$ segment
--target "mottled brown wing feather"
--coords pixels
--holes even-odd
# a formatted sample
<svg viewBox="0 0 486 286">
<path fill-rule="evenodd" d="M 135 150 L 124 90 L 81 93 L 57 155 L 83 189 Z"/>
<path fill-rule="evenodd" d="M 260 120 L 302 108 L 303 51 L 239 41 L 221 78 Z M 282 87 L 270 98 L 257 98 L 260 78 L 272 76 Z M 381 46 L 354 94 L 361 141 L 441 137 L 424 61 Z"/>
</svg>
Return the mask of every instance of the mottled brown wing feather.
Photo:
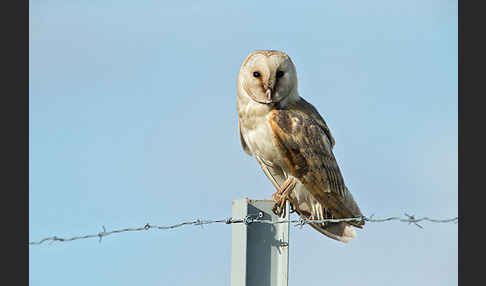
<svg viewBox="0 0 486 286">
<path fill-rule="evenodd" d="M 334 218 L 345 218 L 362 216 L 361 212 L 348 189 L 346 187 L 338 165 L 332 151 L 330 133 L 325 123 L 320 116 L 312 115 L 314 112 L 318 115 L 317 111 L 310 109 L 304 105 L 302 108 L 294 108 L 273 110 L 270 117 L 270 124 L 274 134 L 274 140 L 277 147 L 283 156 L 289 168 L 291 175 L 299 179 L 308 191 L 328 210 L 329 210 Z"/>
<path fill-rule="evenodd" d="M 331 149 L 335 144 L 335 140 L 332 135 L 325 121 L 314 106 L 301 97 L 299 100 L 290 104 L 291 108 L 298 111 L 306 114 L 312 118 L 315 122 L 317 124 L 322 128 L 322 130 L 327 136 L 331 143 Z"/>
</svg>

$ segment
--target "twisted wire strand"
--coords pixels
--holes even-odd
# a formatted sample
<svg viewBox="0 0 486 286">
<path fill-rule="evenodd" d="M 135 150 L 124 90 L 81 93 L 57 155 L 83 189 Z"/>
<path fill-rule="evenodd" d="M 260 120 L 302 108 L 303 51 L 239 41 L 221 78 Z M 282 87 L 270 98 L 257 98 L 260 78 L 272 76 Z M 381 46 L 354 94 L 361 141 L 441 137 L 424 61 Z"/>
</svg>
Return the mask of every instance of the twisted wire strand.
<svg viewBox="0 0 486 286">
<path fill-rule="evenodd" d="M 257 223 L 277 224 L 286 223 L 291 223 L 301 227 L 306 224 L 313 223 L 322 223 L 353 222 L 363 222 L 363 221 L 375 223 L 394 221 L 406 222 L 415 224 L 418 228 L 424 228 L 417 223 L 424 221 L 435 223 L 458 223 L 458 217 L 447 219 L 434 219 L 426 217 L 420 218 L 416 218 L 412 215 L 405 214 L 406 218 L 402 217 L 373 218 L 373 216 L 367 217 L 366 216 L 353 218 L 331 219 L 316 220 L 306 219 L 293 219 L 295 220 L 286 219 L 274 221 L 265 219 L 261 219 L 261 216 L 248 215 L 244 218 L 236 218 L 229 217 L 225 219 L 213 220 L 204 220 L 198 219 L 191 221 L 184 222 L 171 225 L 160 226 L 147 223 L 144 226 L 132 228 L 127 228 L 109 231 L 103 226 L 103 231 L 96 234 L 91 234 L 66 238 L 55 236 L 44 238 L 38 241 L 29 242 L 29 245 L 39 245 L 50 240 L 51 243 L 55 241 L 64 242 L 92 238 L 98 238 L 100 243 L 103 237 L 117 233 L 144 231 L 152 229 L 167 230 L 179 228 L 188 225 L 202 226 L 210 224 L 221 223 L 229 224 L 242 223 L 246 224 Z"/>
</svg>

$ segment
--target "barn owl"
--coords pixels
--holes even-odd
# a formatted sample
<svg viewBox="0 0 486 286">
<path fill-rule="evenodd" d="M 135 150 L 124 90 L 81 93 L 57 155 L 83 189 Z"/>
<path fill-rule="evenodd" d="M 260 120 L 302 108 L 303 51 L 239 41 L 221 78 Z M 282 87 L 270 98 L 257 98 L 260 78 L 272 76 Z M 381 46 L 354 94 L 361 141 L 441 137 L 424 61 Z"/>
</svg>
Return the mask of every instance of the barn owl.
<svg viewBox="0 0 486 286">
<path fill-rule="evenodd" d="M 286 201 L 290 202 L 292 209 L 305 219 L 349 218 L 362 216 L 360 209 L 346 186 L 332 151 L 335 141 L 327 125 L 315 107 L 299 96 L 297 88 L 297 78 L 295 66 L 289 56 L 283 52 L 270 50 L 252 52 L 243 62 L 240 68 L 237 81 L 237 104 L 239 132 L 241 143 L 245 152 L 254 157 L 277 191 L 270 197 L 275 201 L 274 212 L 280 216 L 284 210 Z M 333 239 L 344 242 L 356 237 L 356 233 L 353 227 L 362 228 L 363 221 L 346 223 L 311 223 L 310 225 L 321 233 Z"/>
</svg>

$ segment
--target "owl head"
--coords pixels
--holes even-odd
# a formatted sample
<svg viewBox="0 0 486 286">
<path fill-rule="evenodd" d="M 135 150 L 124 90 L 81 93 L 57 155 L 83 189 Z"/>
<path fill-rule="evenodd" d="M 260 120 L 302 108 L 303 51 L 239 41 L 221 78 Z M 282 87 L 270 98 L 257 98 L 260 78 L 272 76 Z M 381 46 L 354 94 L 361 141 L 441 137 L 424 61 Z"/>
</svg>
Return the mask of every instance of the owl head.
<svg viewBox="0 0 486 286">
<path fill-rule="evenodd" d="M 257 51 L 250 54 L 243 62 L 240 69 L 238 77 L 238 92 L 245 92 L 252 100 L 262 104 L 278 103 L 296 93 L 297 89 L 297 79 L 295 66 L 288 55 L 279 51 L 267 50 Z"/>
</svg>

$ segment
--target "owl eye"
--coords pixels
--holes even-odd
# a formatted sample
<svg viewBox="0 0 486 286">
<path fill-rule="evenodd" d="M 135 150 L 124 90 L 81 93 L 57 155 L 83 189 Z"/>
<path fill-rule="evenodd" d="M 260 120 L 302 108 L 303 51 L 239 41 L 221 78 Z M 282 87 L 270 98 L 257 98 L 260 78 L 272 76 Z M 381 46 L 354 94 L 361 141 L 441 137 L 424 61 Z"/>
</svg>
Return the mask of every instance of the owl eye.
<svg viewBox="0 0 486 286">
<path fill-rule="evenodd" d="M 281 78 L 284 74 L 284 72 L 282 71 L 278 71 L 276 75 L 278 77 L 276 78 Z"/>
<path fill-rule="evenodd" d="M 259 72 L 255 71 L 254 73 L 253 71 L 253 76 L 256 78 L 260 77 L 261 75 Z"/>
</svg>

